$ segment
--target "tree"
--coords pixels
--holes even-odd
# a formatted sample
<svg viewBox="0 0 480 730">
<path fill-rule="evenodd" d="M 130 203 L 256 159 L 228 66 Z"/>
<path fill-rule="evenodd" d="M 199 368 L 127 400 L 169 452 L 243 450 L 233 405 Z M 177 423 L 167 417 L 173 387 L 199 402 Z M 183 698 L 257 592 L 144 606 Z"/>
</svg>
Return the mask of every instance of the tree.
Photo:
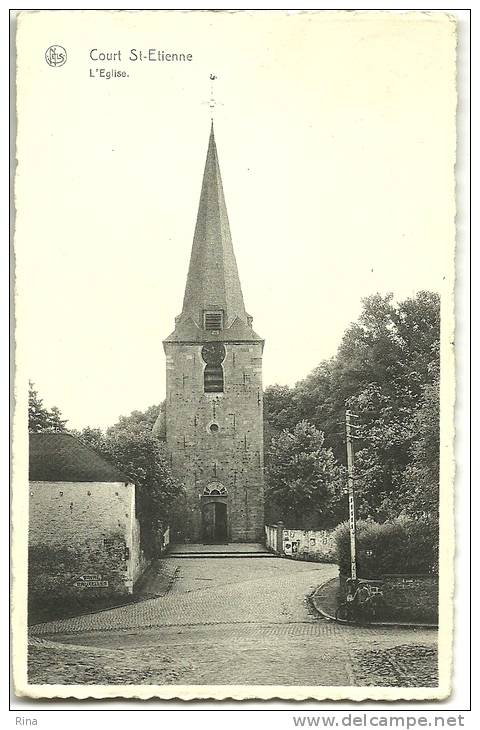
<svg viewBox="0 0 480 730">
<path fill-rule="evenodd" d="M 272 435 L 277 437 L 283 429 L 292 429 L 294 425 L 302 420 L 307 420 L 315 425 L 323 431 L 328 445 L 334 445 L 329 443 L 328 432 L 335 432 L 335 425 L 331 420 L 334 409 L 332 405 L 334 395 L 332 391 L 332 373 L 334 365 L 334 359 L 321 362 L 304 380 L 300 381 L 292 388 L 286 386 L 274 385 L 266 388 L 264 396 L 264 416 Z"/>
<path fill-rule="evenodd" d="M 438 518 L 439 504 L 439 464 L 440 442 L 439 404 L 440 392 L 439 373 L 437 372 L 432 383 L 423 387 L 423 395 L 422 402 L 414 417 L 414 427 L 416 436 L 411 449 L 412 459 L 405 469 L 404 477 L 405 499 L 402 504 L 402 512 L 407 515 L 422 517 L 430 516 Z"/>
<path fill-rule="evenodd" d="M 311 424 L 306 421 L 301 421 L 290 431 L 285 430 L 277 437 L 272 440 L 266 472 L 266 498 L 268 507 L 273 503 L 281 509 L 284 521 L 293 520 L 296 528 L 309 522 L 309 526 L 323 528 L 337 523 L 342 491 L 342 473 L 330 449 L 324 449 L 324 435 Z"/>
<path fill-rule="evenodd" d="M 359 495 L 363 497 L 368 505 L 363 515 L 382 521 L 402 513 L 409 513 L 412 503 L 411 475 L 410 465 L 417 450 L 416 444 L 419 438 L 418 416 L 424 405 L 425 394 L 432 384 L 439 369 L 440 305 L 438 295 L 420 291 L 416 296 L 394 306 L 390 295 L 382 298 L 377 295 L 364 301 L 364 310 L 357 326 L 350 327 L 342 342 L 338 358 L 344 362 L 345 370 L 351 373 L 351 361 L 355 363 L 359 387 L 348 398 L 349 406 L 360 415 L 361 437 L 356 457 L 356 470 L 359 476 Z M 430 417 L 439 424 L 439 403 L 431 404 Z M 431 465 L 436 462 L 438 470 L 439 452 L 437 447 L 430 452 Z"/>
<path fill-rule="evenodd" d="M 428 503 L 431 512 L 438 487 L 438 441 L 431 435 L 438 434 L 439 412 L 437 378 L 439 366 L 440 304 L 438 294 L 421 291 L 414 296 L 395 304 L 392 295 L 376 294 L 364 299 L 362 313 L 346 330 L 335 358 L 321 362 L 307 377 L 292 388 L 285 386 L 271 386 L 265 392 L 265 414 L 270 432 L 275 437 L 280 429 L 292 429 L 298 421 L 306 419 L 325 434 L 324 448 L 331 449 L 339 464 L 345 464 L 345 407 L 349 407 L 360 416 L 358 423 L 362 439 L 355 442 L 359 515 L 382 521 L 411 509 L 414 492 L 420 500 L 422 494 L 421 483 L 427 479 Z"/>
<path fill-rule="evenodd" d="M 110 453 L 115 461 L 128 475 L 136 485 L 138 517 L 147 533 L 152 535 L 158 531 L 160 525 L 166 527 L 169 522 L 171 507 L 178 495 L 178 486 L 173 477 L 170 469 L 164 444 L 160 442 L 149 432 L 133 429 L 124 429 L 120 432 L 107 435 L 107 443 Z"/>
<path fill-rule="evenodd" d="M 120 416 L 119 421 L 108 429 L 108 433 L 111 434 L 125 430 L 143 430 L 151 432 L 160 411 L 160 405 L 152 405 L 144 411 L 136 410 L 132 411 L 128 416 Z"/>
<path fill-rule="evenodd" d="M 295 389 L 288 386 L 274 385 L 266 388 L 264 395 L 264 418 L 270 429 L 272 429 L 272 435 L 277 436 L 285 429 L 292 428 L 294 424 L 300 421 L 298 406 L 295 401 Z"/>
<path fill-rule="evenodd" d="M 43 399 L 41 399 L 37 391 L 33 382 L 29 380 L 29 393 L 28 416 L 29 432 L 35 433 L 44 432 L 65 432 L 67 420 L 62 418 L 60 410 L 55 406 L 50 409 L 46 408 L 43 404 Z"/>
</svg>

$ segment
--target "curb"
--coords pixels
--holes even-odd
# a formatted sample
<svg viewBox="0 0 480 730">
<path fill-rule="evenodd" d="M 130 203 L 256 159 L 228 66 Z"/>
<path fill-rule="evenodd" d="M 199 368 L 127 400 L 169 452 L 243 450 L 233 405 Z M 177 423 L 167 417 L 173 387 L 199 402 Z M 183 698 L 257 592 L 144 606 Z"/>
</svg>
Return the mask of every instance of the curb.
<svg viewBox="0 0 480 730">
<path fill-rule="evenodd" d="M 169 559 L 241 559 L 258 559 L 277 558 L 278 556 L 267 553 L 190 553 L 169 553 Z"/>
<path fill-rule="evenodd" d="M 322 618 L 342 625 L 373 628 L 377 627 L 382 628 L 410 628 L 415 629 L 419 628 L 426 629 L 438 629 L 438 623 L 402 622 L 369 622 L 351 621 L 334 617 L 318 605 L 318 598 L 317 593 L 330 584 L 338 580 L 338 578 L 334 578 L 319 586 L 310 596 L 310 601 L 313 607 Z"/>
</svg>

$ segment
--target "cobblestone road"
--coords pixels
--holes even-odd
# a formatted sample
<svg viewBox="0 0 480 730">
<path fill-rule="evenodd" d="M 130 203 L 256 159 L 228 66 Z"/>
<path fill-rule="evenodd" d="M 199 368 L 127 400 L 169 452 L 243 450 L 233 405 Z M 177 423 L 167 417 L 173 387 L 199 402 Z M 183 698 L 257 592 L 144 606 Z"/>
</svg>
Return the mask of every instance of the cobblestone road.
<svg viewBox="0 0 480 730">
<path fill-rule="evenodd" d="M 87 684 L 177 684 L 336 685 L 431 686 L 436 684 L 436 632 L 431 630 L 377 629 L 341 626 L 321 620 L 312 611 L 307 597 L 314 589 L 338 573 L 336 566 L 269 558 L 261 559 L 238 558 L 178 559 L 171 557 L 163 566 L 176 574 L 169 592 L 163 597 L 94 614 L 33 626 L 31 632 L 29 679 L 31 683 Z"/>
</svg>

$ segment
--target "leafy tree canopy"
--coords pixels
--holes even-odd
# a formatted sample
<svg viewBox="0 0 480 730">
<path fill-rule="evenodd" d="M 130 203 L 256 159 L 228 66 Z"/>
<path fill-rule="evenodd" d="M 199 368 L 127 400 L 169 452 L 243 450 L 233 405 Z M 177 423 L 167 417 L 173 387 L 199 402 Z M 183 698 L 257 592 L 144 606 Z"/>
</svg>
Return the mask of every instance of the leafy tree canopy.
<svg viewBox="0 0 480 730">
<path fill-rule="evenodd" d="M 107 429 L 107 433 L 111 435 L 123 431 L 127 431 L 131 432 L 136 431 L 147 431 L 151 432 L 160 411 L 160 405 L 152 405 L 144 411 L 136 410 L 132 411 L 128 416 L 120 416 L 120 417 L 117 423 Z"/>
<path fill-rule="evenodd" d="M 292 526 L 299 526 L 305 523 L 305 516 L 309 515 L 309 526 L 325 528 L 339 522 L 338 514 L 342 490 L 342 474 L 331 450 L 324 448 L 324 436 L 316 427 L 306 421 L 301 421 L 290 431 L 285 430 L 271 442 L 266 476 L 266 494 L 268 507 L 279 506 L 285 523 L 292 521 Z"/>
<path fill-rule="evenodd" d="M 330 448 L 339 464 L 345 464 L 345 407 L 359 414 L 359 440 L 355 442 L 358 504 L 361 517 L 373 517 L 381 521 L 399 514 L 421 514 L 434 511 L 438 506 L 439 416 L 438 388 L 440 323 L 440 304 L 438 294 L 422 291 L 415 296 L 395 304 L 392 295 L 373 295 L 363 300 L 363 310 L 358 320 L 347 328 L 335 358 L 321 362 L 307 377 L 292 388 L 276 385 L 265 390 L 265 414 L 270 432 L 274 438 L 283 429 L 292 430 L 299 421 L 307 419 L 325 434 L 325 448 Z"/>
</svg>

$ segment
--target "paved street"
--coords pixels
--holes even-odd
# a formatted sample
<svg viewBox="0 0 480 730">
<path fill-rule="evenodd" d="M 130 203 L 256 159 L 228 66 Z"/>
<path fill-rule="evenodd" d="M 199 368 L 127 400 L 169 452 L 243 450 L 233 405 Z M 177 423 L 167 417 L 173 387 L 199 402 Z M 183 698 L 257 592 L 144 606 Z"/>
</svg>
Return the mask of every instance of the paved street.
<svg viewBox="0 0 480 730">
<path fill-rule="evenodd" d="M 173 556 L 159 562 L 159 568 L 171 576 L 170 591 L 161 597 L 98 613 L 37 625 L 31 628 L 29 678 L 31 683 L 90 684 L 238 684 L 431 686 L 436 684 L 436 632 L 431 630 L 381 629 L 342 626 L 319 619 L 309 604 L 308 596 L 317 587 L 337 574 L 337 566 L 273 558 L 177 558 Z"/>
</svg>

